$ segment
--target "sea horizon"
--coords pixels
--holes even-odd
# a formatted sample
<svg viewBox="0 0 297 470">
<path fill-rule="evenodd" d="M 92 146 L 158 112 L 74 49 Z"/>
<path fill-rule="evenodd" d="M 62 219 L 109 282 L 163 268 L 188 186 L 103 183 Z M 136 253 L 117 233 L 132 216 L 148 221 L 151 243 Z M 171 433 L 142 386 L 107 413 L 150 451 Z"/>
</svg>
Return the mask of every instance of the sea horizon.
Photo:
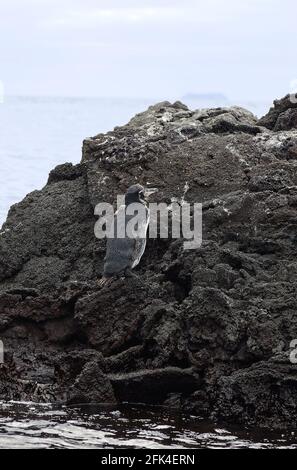
<svg viewBox="0 0 297 470">
<path fill-rule="evenodd" d="M 213 94 L 191 94 L 169 100 L 167 96 L 162 100 L 158 98 L 124 97 L 55 96 L 35 95 L 5 95 L 3 101 L 0 105 L 0 156 L 2 165 L 0 177 L 1 192 L 0 205 L 0 227 L 5 222 L 9 208 L 14 204 L 19 202 L 30 192 L 41 189 L 46 184 L 49 172 L 57 165 L 67 162 L 75 164 L 80 161 L 82 142 L 85 138 L 111 130 L 116 126 L 124 125 L 137 113 L 144 111 L 150 106 L 160 101 L 182 101 L 191 109 L 226 106 L 244 106 L 259 117 L 267 112 L 272 102 L 255 102 L 240 100 L 236 103 L 223 95 L 215 93 Z"/>
</svg>

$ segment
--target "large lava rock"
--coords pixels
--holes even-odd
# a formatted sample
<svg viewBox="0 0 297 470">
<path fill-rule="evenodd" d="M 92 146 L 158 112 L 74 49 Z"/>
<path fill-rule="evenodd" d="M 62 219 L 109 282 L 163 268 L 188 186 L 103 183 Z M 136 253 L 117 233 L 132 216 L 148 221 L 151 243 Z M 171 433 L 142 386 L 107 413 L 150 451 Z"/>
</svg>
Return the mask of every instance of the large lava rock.
<svg viewBox="0 0 297 470">
<path fill-rule="evenodd" d="M 259 124 L 275 131 L 297 129 L 297 94 L 287 94 L 284 98 L 274 101 L 274 106 L 269 110 L 268 114 L 263 117 L 259 120 Z"/>
<path fill-rule="evenodd" d="M 12 207 L 0 233 L 0 337 L 5 347 L 5 360 L 0 369 L 0 399 L 119 403 L 123 400 L 180 406 L 183 410 L 216 419 L 285 428 L 294 426 L 297 407 L 297 367 L 290 362 L 290 342 L 297 337 L 296 305 L 297 301 L 297 223 L 297 135 L 295 113 L 297 108 L 285 97 L 259 123 L 250 112 L 238 107 L 191 111 L 181 103 L 160 103 L 137 115 L 126 125 L 84 141 L 82 161 L 79 165 L 66 164 L 54 168 L 44 189 L 30 194 L 20 203 Z M 203 243 L 199 249 L 184 251 L 182 239 L 157 239 L 148 241 L 147 250 L 137 270 L 140 278 L 120 279 L 99 291 L 96 281 L 102 270 L 105 242 L 94 237 L 94 208 L 98 202 L 116 202 L 116 196 L 123 193 L 134 182 L 158 186 L 155 202 L 189 201 L 203 203 Z"/>
</svg>

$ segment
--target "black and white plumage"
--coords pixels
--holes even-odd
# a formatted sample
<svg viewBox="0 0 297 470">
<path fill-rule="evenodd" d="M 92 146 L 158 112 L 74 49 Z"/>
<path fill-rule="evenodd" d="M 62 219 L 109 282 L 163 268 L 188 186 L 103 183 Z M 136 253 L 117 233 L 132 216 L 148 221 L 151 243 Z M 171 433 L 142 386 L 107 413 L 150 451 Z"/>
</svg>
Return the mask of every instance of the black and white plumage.
<svg viewBox="0 0 297 470">
<path fill-rule="evenodd" d="M 138 265 L 144 253 L 146 245 L 146 236 L 149 223 L 149 209 L 146 204 L 146 197 L 153 192 L 155 192 L 155 189 L 146 189 L 139 184 L 135 184 L 128 189 L 125 195 L 125 204 L 120 207 L 114 216 L 113 225 L 113 235 L 107 238 L 107 244 L 103 276 L 99 283 L 100 286 L 110 284 L 115 277 L 122 276 L 132 275 L 131 270 Z M 128 235 L 127 230 L 130 220 L 133 227 L 132 219 L 136 216 L 130 209 L 136 206 L 130 206 L 135 203 L 141 209 L 139 221 L 136 232 L 133 232 Z M 121 239 L 120 235 L 124 236 Z"/>
</svg>

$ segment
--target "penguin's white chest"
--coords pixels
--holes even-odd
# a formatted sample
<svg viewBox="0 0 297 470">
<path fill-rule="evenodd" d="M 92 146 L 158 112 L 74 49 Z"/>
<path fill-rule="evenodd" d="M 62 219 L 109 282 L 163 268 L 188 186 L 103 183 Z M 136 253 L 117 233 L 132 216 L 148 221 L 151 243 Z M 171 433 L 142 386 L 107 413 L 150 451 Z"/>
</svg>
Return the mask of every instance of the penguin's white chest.
<svg viewBox="0 0 297 470">
<path fill-rule="evenodd" d="M 137 231 L 138 235 L 135 236 L 135 243 L 133 259 L 132 265 L 131 267 L 133 268 L 138 265 L 144 253 L 146 247 L 147 237 L 147 232 L 149 225 L 150 218 L 150 214 L 149 209 L 146 206 L 145 209 L 146 216 L 145 217 L 139 226 L 139 231 Z"/>
</svg>

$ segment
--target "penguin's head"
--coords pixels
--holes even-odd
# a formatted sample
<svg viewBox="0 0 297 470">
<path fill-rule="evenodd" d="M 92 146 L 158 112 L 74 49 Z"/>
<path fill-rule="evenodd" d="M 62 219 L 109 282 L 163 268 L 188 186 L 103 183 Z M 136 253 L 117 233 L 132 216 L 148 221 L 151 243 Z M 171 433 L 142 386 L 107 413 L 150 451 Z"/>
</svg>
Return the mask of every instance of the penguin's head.
<svg viewBox="0 0 297 470">
<path fill-rule="evenodd" d="M 140 184 L 136 184 L 129 187 L 125 195 L 125 200 L 126 204 L 134 203 L 137 202 L 144 203 L 149 196 L 151 194 L 157 191 L 157 189 L 155 188 L 145 188 L 141 185 Z"/>
</svg>

